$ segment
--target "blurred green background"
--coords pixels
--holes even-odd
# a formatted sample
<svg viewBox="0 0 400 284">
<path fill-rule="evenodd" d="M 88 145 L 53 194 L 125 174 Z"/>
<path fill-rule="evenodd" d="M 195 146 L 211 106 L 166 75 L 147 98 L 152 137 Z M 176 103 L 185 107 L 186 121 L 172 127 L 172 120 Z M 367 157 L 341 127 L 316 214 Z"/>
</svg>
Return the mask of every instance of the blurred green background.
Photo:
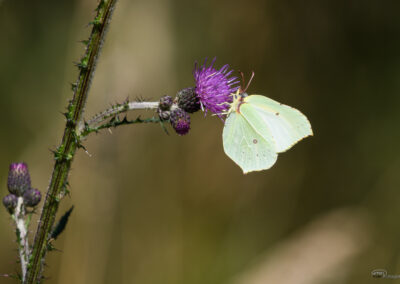
<svg viewBox="0 0 400 284">
<path fill-rule="evenodd" d="M 47 283 L 180 283 L 184 284 L 339 283 L 376 283 L 371 274 L 372 269 L 383 268 L 390 274 L 400 274 L 400 130 L 400 21 L 396 1 L 291 1 L 287 0 L 247 1 L 119 0 L 99 62 L 86 110 L 86 117 L 128 97 L 156 100 L 164 94 L 174 95 L 180 89 L 193 85 L 192 71 L 194 62 L 217 56 L 217 67 L 227 63 L 234 69 L 256 74 L 248 93 L 260 93 L 301 110 L 311 121 L 315 136 L 304 140 L 287 153 L 281 154 L 276 165 L 270 170 L 246 175 L 223 153 L 221 136 L 223 125 L 218 118 L 198 113 L 192 116 L 192 129 L 188 136 L 166 135 L 158 125 L 137 125 L 124 127 L 90 137 L 85 144 L 92 157 L 81 151 L 77 154 L 70 177 L 71 197 L 63 200 L 60 213 L 75 205 L 66 231 L 55 243 L 60 251 L 49 254 L 46 270 Z M 41 1 L 1 0 L 0 5 L 0 122 L 0 180 L 4 197 L 9 162 L 24 161 L 29 164 L 34 186 L 45 192 L 53 165 L 51 152 L 60 142 L 65 122 L 62 114 L 72 94 L 69 83 L 76 80 L 77 70 L 72 63 L 78 61 L 84 50 L 78 41 L 87 38 L 91 29 L 86 25 L 93 18 L 96 1 Z M 2 207 L 0 211 L 0 273 L 11 273 L 18 270 L 15 238 L 10 217 Z M 0 283 L 13 283 L 12 279 L 0 278 Z M 30 227 L 33 232 L 36 227 L 36 219 Z"/>
</svg>

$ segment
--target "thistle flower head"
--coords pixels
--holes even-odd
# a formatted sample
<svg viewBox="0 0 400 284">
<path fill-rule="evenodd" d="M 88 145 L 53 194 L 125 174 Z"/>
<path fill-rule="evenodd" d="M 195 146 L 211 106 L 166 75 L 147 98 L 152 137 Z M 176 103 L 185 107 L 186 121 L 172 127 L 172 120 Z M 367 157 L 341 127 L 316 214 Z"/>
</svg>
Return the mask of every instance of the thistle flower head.
<svg viewBox="0 0 400 284">
<path fill-rule="evenodd" d="M 235 93 L 238 88 L 237 84 L 239 83 L 236 77 L 231 77 L 233 70 L 229 70 L 229 65 L 224 65 L 218 70 L 213 67 L 216 59 L 215 57 L 207 68 L 207 59 L 202 66 L 198 66 L 196 62 L 193 73 L 196 83 L 195 91 L 206 113 L 209 110 L 219 116 L 221 116 L 223 112 L 229 109 L 229 105 L 232 101 L 231 93 Z"/>
<path fill-rule="evenodd" d="M 12 213 L 16 207 L 17 206 L 18 198 L 16 195 L 12 194 L 9 194 L 3 198 L 3 204 L 10 213 Z"/>
<path fill-rule="evenodd" d="M 176 108 L 171 111 L 170 116 L 170 122 L 176 133 L 182 136 L 188 133 L 190 129 L 190 117 L 188 113 L 187 113 L 183 110 L 179 108 Z"/>
<path fill-rule="evenodd" d="M 173 100 L 171 96 L 164 96 L 160 98 L 159 104 L 157 110 L 157 112 L 161 120 L 168 120 L 170 116 L 170 110 L 173 103 Z"/>
<path fill-rule="evenodd" d="M 173 100 L 171 96 L 166 96 L 168 95 L 161 97 L 159 103 L 159 109 L 163 110 L 164 111 L 170 110 L 171 107 L 173 103 Z"/>
<path fill-rule="evenodd" d="M 18 196 L 22 196 L 25 191 L 29 189 L 30 189 L 31 185 L 30 174 L 29 176 L 28 166 L 24 163 L 12 163 L 10 166 L 9 171 L 8 180 L 7 184 L 9 192 Z"/>
<path fill-rule="evenodd" d="M 198 111 L 199 109 L 200 111 L 200 104 L 199 97 L 196 95 L 194 87 L 191 87 L 183 89 L 177 93 L 177 100 L 179 108 L 180 108 L 189 113 L 193 113 Z"/>
<path fill-rule="evenodd" d="M 23 199 L 26 206 L 33 207 L 35 207 L 40 202 L 41 198 L 41 192 L 38 190 L 33 188 L 28 190 L 23 194 Z"/>
</svg>

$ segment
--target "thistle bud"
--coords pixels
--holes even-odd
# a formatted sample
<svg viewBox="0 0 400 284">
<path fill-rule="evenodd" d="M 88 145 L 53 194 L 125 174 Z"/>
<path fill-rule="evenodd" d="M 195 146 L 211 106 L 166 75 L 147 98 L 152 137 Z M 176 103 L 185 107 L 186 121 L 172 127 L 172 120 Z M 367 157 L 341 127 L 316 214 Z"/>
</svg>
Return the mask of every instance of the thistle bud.
<svg viewBox="0 0 400 284">
<path fill-rule="evenodd" d="M 188 133 L 190 129 L 190 117 L 188 113 L 187 113 L 183 110 L 179 108 L 175 108 L 177 109 L 172 110 L 170 116 L 170 122 L 175 131 L 180 135 L 184 135 Z"/>
<path fill-rule="evenodd" d="M 25 163 L 12 163 L 9 169 L 8 182 L 7 184 L 9 192 L 18 196 L 22 196 L 26 190 L 30 189 L 31 185 L 30 174 L 29 176 L 28 167 Z"/>
<path fill-rule="evenodd" d="M 178 106 L 185 111 L 189 113 L 193 113 L 199 110 L 200 110 L 200 102 L 198 97 L 195 93 L 195 88 L 191 87 L 183 89 L 177 93 L 178 102 Z"/>
<path fill-rule="evenodd" d="M 169 120 L 170 116 L 170 111 L 166 110 L 168 111 L 164 111 L 160 109 L 158 109 L 158 111 L 157 111 L 159 116 L 162 121 Z"/>
<path fill-rule="evenodd" d="M 35 207 L 40 202 L 41 198 L 41 193 L 39 190 L 35 189 L 30 189 L 26 191 L 25 191 L 24 195 L 23 193 L 24 204 L 29 207 Z"/>
<path fill-rule="evenodd" d="M 15 195 L 13 194 L 9 194 L 3 198 L 3 204 L 7 210 L 11 213 L 13 212 L 17 205 L 18 199 L 19 198 Z"/>
<path fill-rule="evenodd" d="M 162 96 L 159 102 L 159 109 L 163 111 L 171 110 L 170 109 L 173 103 L 173 100 L 171 96 Z"/>
</svg>

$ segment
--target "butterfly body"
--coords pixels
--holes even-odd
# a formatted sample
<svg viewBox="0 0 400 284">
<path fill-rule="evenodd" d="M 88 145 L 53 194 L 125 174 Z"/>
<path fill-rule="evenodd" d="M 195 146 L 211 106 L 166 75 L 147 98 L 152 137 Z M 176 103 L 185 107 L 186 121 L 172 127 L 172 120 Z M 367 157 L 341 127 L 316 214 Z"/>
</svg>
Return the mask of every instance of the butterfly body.
<svg viewBox="0 0 400 284">
<path fill-rule="evenodd" d="M 238 90 L 233 96 L 233 101 L 228 112 L 223 132 L 223 144 L 225 153 L 236 163 L 241 167 L 244 173 L 268 169 L 273 166 L 277 159 L 277 154 L 285 151 L 289 149 L 296 143 L 304 138 L 313 134 L 310 123 L 304 114 L 296 109 L 287 106 L 261 95 L 248 95 Z"/>
</svg>

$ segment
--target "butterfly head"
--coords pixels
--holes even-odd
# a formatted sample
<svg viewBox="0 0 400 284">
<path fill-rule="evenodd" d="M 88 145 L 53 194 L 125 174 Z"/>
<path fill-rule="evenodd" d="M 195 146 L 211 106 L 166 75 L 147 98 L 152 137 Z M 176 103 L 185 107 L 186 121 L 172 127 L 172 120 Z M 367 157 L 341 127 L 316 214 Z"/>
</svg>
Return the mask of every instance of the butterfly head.
<svg viewBox="0 0 400 284">
<path fill-rule="evenodd" d="M 230 109 L 229 108 L 228 113 L 233 112 L 241 113 L 240 112 L 240 107 L 244 102 L 244 98 L 248 96 L 248 95 L 246 92 L 254 76 L 254 70 L 246 86 L 244 85 L 245 83 L 244 75 L 243 72 L 239 71 L 240 75 L 241 73 L 242 81 L 242 86 L 239 87 L 236 93 L 232 93 L 233 99 Z"/>
<path fill-rule="evenodd" d="M 232 98 L 232 103 L 230 104 L 230 108 L 227 113 L 228 114 L 232 112 L 235 112 L 240 113 L 240 105 L 244 103 L 243 100 L 247 95 L 247 93 L 242 92 L 241 88 L 237 88 L 239 89 L 234 93 L 231 94 Z"/>
<path fill-rule="evenodd" d="M 228 111 L 223 114 L 228 114 L 232 112 L 235 112 L 240 114 L 240 106 L 244 103 L 244 97 L 245 99 L 248 95 L 246 91 L 250 84 L 254 76 L 254 71 L 253 71 L 249 81 L 248 82 L 246 86 L 244 86 L 244 81 L 245 83 L 243 72 L 239 71 L 241 75 L 242 79 L 242 86 L 239 87 L 236 92 L 231 94 L 232 98 L 232 102 Z"/>
</svg>

